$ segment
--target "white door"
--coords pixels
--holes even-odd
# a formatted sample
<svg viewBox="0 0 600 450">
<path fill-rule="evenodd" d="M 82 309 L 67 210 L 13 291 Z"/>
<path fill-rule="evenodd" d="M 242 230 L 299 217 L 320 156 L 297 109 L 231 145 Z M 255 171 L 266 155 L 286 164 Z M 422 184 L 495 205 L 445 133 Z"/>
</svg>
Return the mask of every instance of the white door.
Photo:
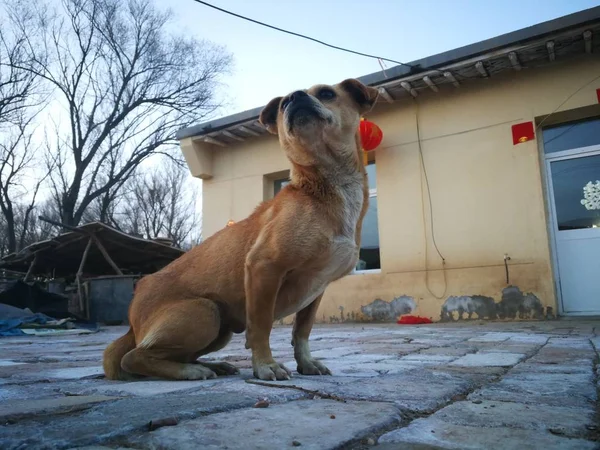
<svg viewBox="0 0 600 450">
<path fill-rule="evenodd" d="M 580 122 L 566 124 L 544 130 L 543 136 L 554 246 L 554 258 L 558 280 L 558 292 L 561 303 L 561 313 L 568 315 L 600 315 L 600 120 L 596 119 Z"/>
</svg>

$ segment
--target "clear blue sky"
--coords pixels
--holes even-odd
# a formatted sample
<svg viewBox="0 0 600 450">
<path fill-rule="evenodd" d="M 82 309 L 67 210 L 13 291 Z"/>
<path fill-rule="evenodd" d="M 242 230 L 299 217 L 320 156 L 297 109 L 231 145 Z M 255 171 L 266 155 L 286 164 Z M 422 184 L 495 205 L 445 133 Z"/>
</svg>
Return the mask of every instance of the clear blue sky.
<svg viewBox="0 0 600 450">
<path fill-rule="evenodd" d="M 298 0 L 207 0 L 218 6 L 249 17 L 323 40 L 329 43 L 406 62 L 456 48 L 588 8 L 600 5 L 600 0 L 420 0 Z M 189 0 L 171 0 L 170 4 L 177 26 L 201 39 L 207 39 L 226 47 L 234 56 L 233 74 L 224 80 L 226 85 L 222 93 L 228 102 L 217 115 L 221 116 L 263 105 L 273 97 L 318 83 L 334 83 L 348 77 L 356 77 L 381 70 L 378 61 L 341 52 L 232 17 Z"/>
</svg>

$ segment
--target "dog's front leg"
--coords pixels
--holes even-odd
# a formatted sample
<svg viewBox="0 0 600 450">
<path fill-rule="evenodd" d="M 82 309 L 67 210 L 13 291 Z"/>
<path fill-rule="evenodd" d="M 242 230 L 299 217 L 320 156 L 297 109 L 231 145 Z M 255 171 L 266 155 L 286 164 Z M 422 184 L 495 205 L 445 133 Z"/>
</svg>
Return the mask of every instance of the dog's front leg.
<svg viewBox="0 0 600 450">
<path fill-rule="evenodd" d="M 269 340 L 274 318 L 275 303 L 283 275 L 276 265 L 259 260 L 252 261 L 249 257 L 245 272 L 246 310 L 247 319 L 246 346 L 251 348 L 254 377 L 264 380 L 286 380 L 291 378 L 291 372 L 281 364 L 276 363 L 272 356 Z"/>
<path fill-rule="evenodd" d="M 317 310 L 323 295 L 321 293 L 310 305 L 296 313 L 292 336 L 292 344 L 294 348 L 294 354 L 297 365 L 297 372 L 303 375 L 331 375 L 330 370 L 322 363 L 312 358 L 309 346 L 309 338 L 316 315 Z"/>
</svg>

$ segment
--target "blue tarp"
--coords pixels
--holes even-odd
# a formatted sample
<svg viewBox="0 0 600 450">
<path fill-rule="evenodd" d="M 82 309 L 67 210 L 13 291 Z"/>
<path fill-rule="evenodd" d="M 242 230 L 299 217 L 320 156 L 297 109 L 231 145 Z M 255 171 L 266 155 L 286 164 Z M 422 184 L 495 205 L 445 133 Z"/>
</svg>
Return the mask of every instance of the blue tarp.
<svg viewBox="0 0 600 450">
<path fill-rule="evenodd" d="M 53 319 L 43 314 L 37 313 L 38 314 L 26 315 L 19 317 L 15 317 L 4 320 L 0 319 L 0 336 L 17 336 L 26 334 L 19 328 L 22 324 L 36 323 L 37 324 L 44 324 L 55 319 Z"/>
</svg>

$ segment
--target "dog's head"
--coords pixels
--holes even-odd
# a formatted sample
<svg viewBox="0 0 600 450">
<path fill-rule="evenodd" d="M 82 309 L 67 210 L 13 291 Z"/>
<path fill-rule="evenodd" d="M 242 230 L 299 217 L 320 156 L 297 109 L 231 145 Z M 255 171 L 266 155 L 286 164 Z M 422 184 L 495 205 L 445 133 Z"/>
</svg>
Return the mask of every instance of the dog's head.
<svg viewBox="0 0 600 450">
<path fill-rule="evenodd" d="M 377 89 L 369 87 L 354 79 L 349 79 L 335 85 L 317 85 L 303 91 L 296 91 L 284 97 L 273 98 L 262 111 L 259 119 L 269 132 L 278 135 L 281 145 L 293 163 L 305 166 L 338 160 L 343 156 L 356 157 L 356 135 L 361 115 L 371 110 L 378 96 Z"/>
</svg>

